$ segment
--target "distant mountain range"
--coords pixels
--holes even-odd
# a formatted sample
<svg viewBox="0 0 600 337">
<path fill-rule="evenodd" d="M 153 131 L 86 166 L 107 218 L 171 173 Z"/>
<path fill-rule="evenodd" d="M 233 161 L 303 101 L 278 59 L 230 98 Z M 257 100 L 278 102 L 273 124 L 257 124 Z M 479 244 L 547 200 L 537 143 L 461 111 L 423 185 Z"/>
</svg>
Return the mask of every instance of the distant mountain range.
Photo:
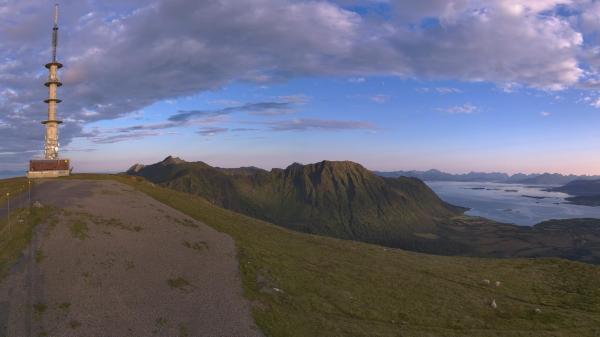
<svg viewBox="0 0 600 337">
<path fill-rule="evenodd" d="M 600 179 L 600 176 L 572 175 L 553 174 L 549 173 L 535 174 L 524 174 L 520 173 L 512 175 L 496 172 L 491 173 L 473 172 L 462 174 L 452 174 L 433 169 L 426 171 L 404 171 L 382 172 L 374 172 L 378 175 L 385 177 L 397 177 L 401 176 L 414 177 L 427 181 L 446 181 L 469 182 L 490 182 L 513 183 L 537 185 L 563 185 L 576 180 L 591 180 Z"/>
<path fill-rule="evenodd" d="M 406 246 L 424 240 L 413 233 L 429 232 L 439 223 L 463 213 L 465 209 L 444 203 L 422 180 L 407 177 L 389 178 L 380 177 L 356 163 L 345 161 L 336 162 L 327 161 L 306 165 L 295 163 L 284 169 L 263 170 L 253 167 L 226 169 L 210 166 L 202 162 L 186 162 L 178 158 L 169 157 L 161 162 L 147 166 L 136 164 L 127 173 L 131 175 L 141 176 L 152 182 L 181 191 L 199 195 L 220 206 L 285 227 L 303 232 L 394 246 Z"/>
</svg>

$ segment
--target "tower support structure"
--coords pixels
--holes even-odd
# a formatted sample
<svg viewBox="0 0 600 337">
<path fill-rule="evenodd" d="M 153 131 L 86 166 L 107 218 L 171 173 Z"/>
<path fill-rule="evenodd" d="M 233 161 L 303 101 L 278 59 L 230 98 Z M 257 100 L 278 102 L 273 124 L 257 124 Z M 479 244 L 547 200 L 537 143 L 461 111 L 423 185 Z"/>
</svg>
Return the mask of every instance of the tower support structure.
<svg viewBox="0 0 600 337">
<path fill-rule="evenodd" d="M 47 119 L 41 123 L 46 126 L 46 131 L 44 147 L 44 160 L 31 160 L 28 173 L 28 178 L 50 178 L 70 175 L 71 169 L 69 160 L 59 158 L 59 126 L 63 122 L 57 118 L 57 110 L 58 104 L 62 102 L 57 96 L 58 87 L 63 86 L 58 75 L 58 70 L 64 66 L 57 60 L 58 30 L 58 5 L 55 5 L 54 18 L 54 24 L 52 34 L 52 61 L 44 66 L 49 70 L 49 75 L 45 84 L 49 92 L 48 98 L 44 100 L 48 107 L 47 111 L 48 115 Z"/>
</svg>

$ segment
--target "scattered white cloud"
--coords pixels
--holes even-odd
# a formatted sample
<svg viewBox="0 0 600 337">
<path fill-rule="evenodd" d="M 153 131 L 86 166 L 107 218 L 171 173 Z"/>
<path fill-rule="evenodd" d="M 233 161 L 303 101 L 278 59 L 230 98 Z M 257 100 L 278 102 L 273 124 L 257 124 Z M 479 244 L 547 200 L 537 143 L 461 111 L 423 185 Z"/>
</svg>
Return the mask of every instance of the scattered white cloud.
<svg viewBox="0 0 600 337">
<path fill-rule="evenodd" d="M 207 136 L 211 137 L 216 135 L 219 134 L 228 132 L 229 130 L 228 128 L 218 127 L 212 127 L 210 128 L 202 128 L 197 131 L 197 133 L 203 136 Z"/>
<path fill-rule="evenodd" d="M 365 121 L 334 120 L 319 119 L 292 119 L 294 120 L 273 121 L 265 123 L 265 125 L 269 126 L 272 131 L 302 131 L 325 130 L 333 131 L 352 130 L 376 130 L 377 128 L 373 123 Z"/>
<path fill-rule="evenodd" d="M 293 104 L 304 104 L 308 103 L 311 99 L 311 97 L 307 95 L 303 94 L 297 94 L 295 95 L 291 95 L 279 96 L 278 99 L 284 102 L 290 103 Z"/>
<path fill-rule="evenodd" d="M 552 114 L 551 113 L 547 111 L 543 111 L 539 114 L 543 117 L 548 117 Z"/>
<path fill-rule="evenodd" d="M 348 82 L 358 84 L 358 83 L 362 83 L 366 82 L 366 79 L 363 77 L 354 77 L 349 79 L 348 78 Z"/>
<path fill-rule="evenodd" d="M 369 97 L 369 99 L 376 103 L 381 104 L 388 102 L 391 98 L 389 95 L 380 94 L 376 94 Z"/>
<path fill-rule="evenodd" d="M 420 87 L 422 88 L 417 88 L 416 91 L 420 93 L 424 93 L 435 92 L 441 94 L 450 94 L 460 93 L 464 92 L 460 89 L 452 87 L 436 87 L 432 88 L 426 87 Z"/>
<path fill-rule="evenodd" d="M 216 99 L 218 100 L 213 100 L 209 101 L 210 104 L 226 106 L 234 106 L 242 104 L 240 101 L 231 99 Z"/>
<path fill-rule="evenodd" d="M 441 94 L 449 94 L 458 93 L 462 93 L 462 90 L 458 89 L 459 88 L 447 87 L 438 87 L 434 89 Z"/>
<path fill-rule="evenodd" d="M 443 108 L 437 109 L 440 111 L 450 114 L 471 114 L 476 112 L 480 109 L 478 107 L 470 103 L 466 103 L 462 105 L 453 106 L 448 108 Z"/>
</svg>

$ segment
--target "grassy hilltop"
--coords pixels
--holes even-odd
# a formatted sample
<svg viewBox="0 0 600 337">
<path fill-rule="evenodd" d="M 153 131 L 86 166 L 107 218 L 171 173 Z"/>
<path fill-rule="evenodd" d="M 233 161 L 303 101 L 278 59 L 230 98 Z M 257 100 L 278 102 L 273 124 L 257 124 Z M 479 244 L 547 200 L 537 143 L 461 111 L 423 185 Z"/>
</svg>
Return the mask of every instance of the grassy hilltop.
<svg viewBox="0 0 600 337">
<path fill-rule="evenodd" d="M 600 332 L 600 267 L 557 259 L 490 259 L 436 256 L 296 232 L 216 206 L 204 198 L 158 186 L 137 177 L 87 175 L 73 178 L 113 179 L 130 185 L 164 203 L 232 236 L 236 241 L 246 296 L 254 302 L 254 317 L 267 336 L 533 336 L 598 336 Z M 494 310 L 490 305 L 493 299 L 499 307 Z M 495 281 L 501 282 L 497 288 Z"/>
<path fill-rule="evenodd" d="M 293 231 L 219 207 L 203 198 L 156 185 L 137 177 L 105 175 L 82 175 L 71 178 L 111 179 L 124 183 L 233 237 L 236 242 L 245 295 L 252 301 L 254 317 L 266 336 L 533 336 L 598 336 L 600 332 L 600 267 L 557 259 L 489 259 L 427 255 L 363 243 L 319 236 Z M 33 224 L 40 222 L 47 213 L 31 218 Z M 492 300 L 498 304 L 495 310 L 491 305 Z M 6 265 L 5 255 L 0 255 Z"/>
</svg>

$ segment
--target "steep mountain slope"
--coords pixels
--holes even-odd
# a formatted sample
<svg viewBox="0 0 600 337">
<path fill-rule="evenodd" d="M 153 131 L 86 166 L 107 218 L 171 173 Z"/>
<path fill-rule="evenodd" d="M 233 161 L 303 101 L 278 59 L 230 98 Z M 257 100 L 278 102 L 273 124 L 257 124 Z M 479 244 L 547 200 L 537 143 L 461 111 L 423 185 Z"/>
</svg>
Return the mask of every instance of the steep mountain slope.
<svg viewBox="0 0 600 337">
<path fill-rule="evenodd" d="M 465 210 L 442 202 L 421 180 L 413 178 L 385 178 L 377 176 L 360 165 L 352 162 L 337 162 L 325 161 L 309 165 L 293 164 L 285 169 L 262 170 L 254 168 L 230 169 L 215 168 L 201 162 L 185 162 L 177 158 L 168 157 L 164 161 L 144 167 L 135 166 L 127 173 L 141 176 L 155 183 L 181 191 L 199 195 L 220 206 L 281 225 L 285 227 L 304 232 L 401 247 L 424 240 L 416 234 L 433 232 L 438 224 Z"/>
</svg>

